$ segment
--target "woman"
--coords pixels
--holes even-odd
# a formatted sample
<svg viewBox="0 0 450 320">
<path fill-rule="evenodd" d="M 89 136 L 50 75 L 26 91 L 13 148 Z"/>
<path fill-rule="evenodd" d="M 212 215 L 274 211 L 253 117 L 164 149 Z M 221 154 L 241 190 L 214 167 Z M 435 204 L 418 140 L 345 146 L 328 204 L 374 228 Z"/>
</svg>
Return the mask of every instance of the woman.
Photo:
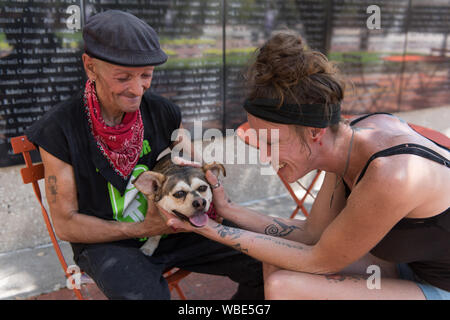
<svg viewBox="0 0 450 320">
<path fill-rule="evenodd" d="M 279 141 L 258 141 L 270 145 L 275 144 L 279 151 L 279 174 L 289 182 L 293 182 L 316 168 L 327 172 L 322 186 L 307 220 L 292 220 L 268 217 L 229 202 L 223 189 L 213 175 L 206 175 L 214 188 L 214 204 L 221 216 L 236 223 L 241 229 L 227 227 L 212 221 L 203 228 L 194 228 L 166 213 L 168 225 L 192 231 L 235 248 L 265 263 L 265 296 L 271 299 L 450 299 L 450 176 L 449 151 L 416 133 L 404 121 L 387 114 L 375 114 L 357 119 L 350 124 L 340 121 L 340 105 L 343 99 L 344 85 L 333 65 L 321 53 L 305 49 L 300 37 L 291 33 L 279 33 L 272 37 L 259 51 L 247 74 L 250 90 L 245 106 L 250 126 L 257 130 L 279 130 Z M 367 270 L 379 270 L 381 279 L 377 285 L 371 275 Z"/>
</svg>

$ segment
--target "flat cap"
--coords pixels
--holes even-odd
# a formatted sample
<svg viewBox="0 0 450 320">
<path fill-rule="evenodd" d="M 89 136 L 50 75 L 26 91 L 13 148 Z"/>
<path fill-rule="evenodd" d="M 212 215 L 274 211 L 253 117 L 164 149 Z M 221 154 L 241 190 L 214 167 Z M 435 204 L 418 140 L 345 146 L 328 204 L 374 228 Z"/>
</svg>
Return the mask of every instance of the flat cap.
<svg viewBox="0 0 450 320">
<path fill-rule="evenodd" d="M 129 13 L 117 10 L 109 10 L 104 12 L 97 14 L 89 18 L 83 29 L 84 48 L 86 53 L 91 56 L 114 64 L 125 66 L 138 66 L 159 65 L 165 63 L 168 57 L 160 47 L 158 35 L 152 27 L 142 20 Z"/>
</svg>

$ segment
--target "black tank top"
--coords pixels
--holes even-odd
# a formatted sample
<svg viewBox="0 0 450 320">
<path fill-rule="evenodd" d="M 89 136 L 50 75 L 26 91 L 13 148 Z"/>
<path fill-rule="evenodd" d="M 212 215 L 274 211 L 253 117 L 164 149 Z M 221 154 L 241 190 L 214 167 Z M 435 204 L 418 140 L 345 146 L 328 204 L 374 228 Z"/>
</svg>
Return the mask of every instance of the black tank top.
<svg viewBox="0 0 450 320">
<path fill-rule="evenodd" d="M 397 263 L 407 263 L 411 268 L 420 278 L 437 287 L 450 291 L 450 207 L 443 212 L 437 215 L 427 218 L 404 218 L 399 221 L 377 245 L 370 251 L 373 255 L 385 260 Z M 411 143 L 407 143 L 391 147 L 380 151 L 372 155 L 367 162 L 357 180 L 356 184 L 362 179 L 368 167 L 373 160 L 379 157 L 383 157 L 401 154 L 411 154 L 423 157 L 436 162 L 450 168 L 450 160 L 430 149 L 424 146 Z M 349 124 L 352 126 L 358 122 L 372 115 L 379 114 L 384 114 L 393 115 L 386 113 L 373 113 L 354 120 Z M 344 185 L 346 190 L 346 197 L 348 197 L 351 191 L 344 181 Z M 429 140 L 446 150 L 450 150 L 449 149 L 431 140 Z"/>
</svg>

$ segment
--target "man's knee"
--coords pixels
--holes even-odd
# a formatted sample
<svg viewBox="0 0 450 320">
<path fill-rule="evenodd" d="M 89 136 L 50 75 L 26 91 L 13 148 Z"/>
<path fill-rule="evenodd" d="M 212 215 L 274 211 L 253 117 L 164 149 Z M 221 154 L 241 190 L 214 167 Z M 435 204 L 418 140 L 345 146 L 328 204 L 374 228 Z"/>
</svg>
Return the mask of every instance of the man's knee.
<svg viewBox="0 0 450 320">
<path fill-rule="evenodd" d="M 154 300 L 165 299 L 170 299 L 170 293 L 167 282 L 162 275 L 162 265 L 154 264 L 137 250 L 133 248 L 129 248 L 110 246 L 110 245 L 96 247 L 91 250 L 84 250 L 77 259 L 77 262 L 80 266 L 96 283 L 99 288 L 109 299 L 134 300 L 150 299 Z"/>
</svg>

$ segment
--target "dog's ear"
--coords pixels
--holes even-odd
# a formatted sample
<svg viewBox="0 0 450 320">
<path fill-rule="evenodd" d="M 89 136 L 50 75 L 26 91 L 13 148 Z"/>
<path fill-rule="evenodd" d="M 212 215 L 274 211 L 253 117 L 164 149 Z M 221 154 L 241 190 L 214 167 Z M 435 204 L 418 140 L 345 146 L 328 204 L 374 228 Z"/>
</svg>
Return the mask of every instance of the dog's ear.
<svg viewBox="0 0 450 320">
<path fill-rule="evenodd" d="M 151 171 L 146 171 L 137 176 L 137 177 L 133 182 L 134 186 L 141 192 L 149 198 L 149 197 L 153 196 L 155 201 L 159 201 L 158 194 L 159 196 L 162 185 L 167 178 L 162 174 L 157 172 Z"/>
<path fill-rule="evenodd" d="M 221 164 L 216 162 L 212 162 L 214 163 L 202 165 L 204 166 L 202 168 L 205 173 L 206 173 L 207 170 L 211 170 L 213 174 L 217 177 L 219 176 L 220 172 L 222 172 L 223 176 L 226 177 L 226 172 L 225 167 Z"/>
</svg>

